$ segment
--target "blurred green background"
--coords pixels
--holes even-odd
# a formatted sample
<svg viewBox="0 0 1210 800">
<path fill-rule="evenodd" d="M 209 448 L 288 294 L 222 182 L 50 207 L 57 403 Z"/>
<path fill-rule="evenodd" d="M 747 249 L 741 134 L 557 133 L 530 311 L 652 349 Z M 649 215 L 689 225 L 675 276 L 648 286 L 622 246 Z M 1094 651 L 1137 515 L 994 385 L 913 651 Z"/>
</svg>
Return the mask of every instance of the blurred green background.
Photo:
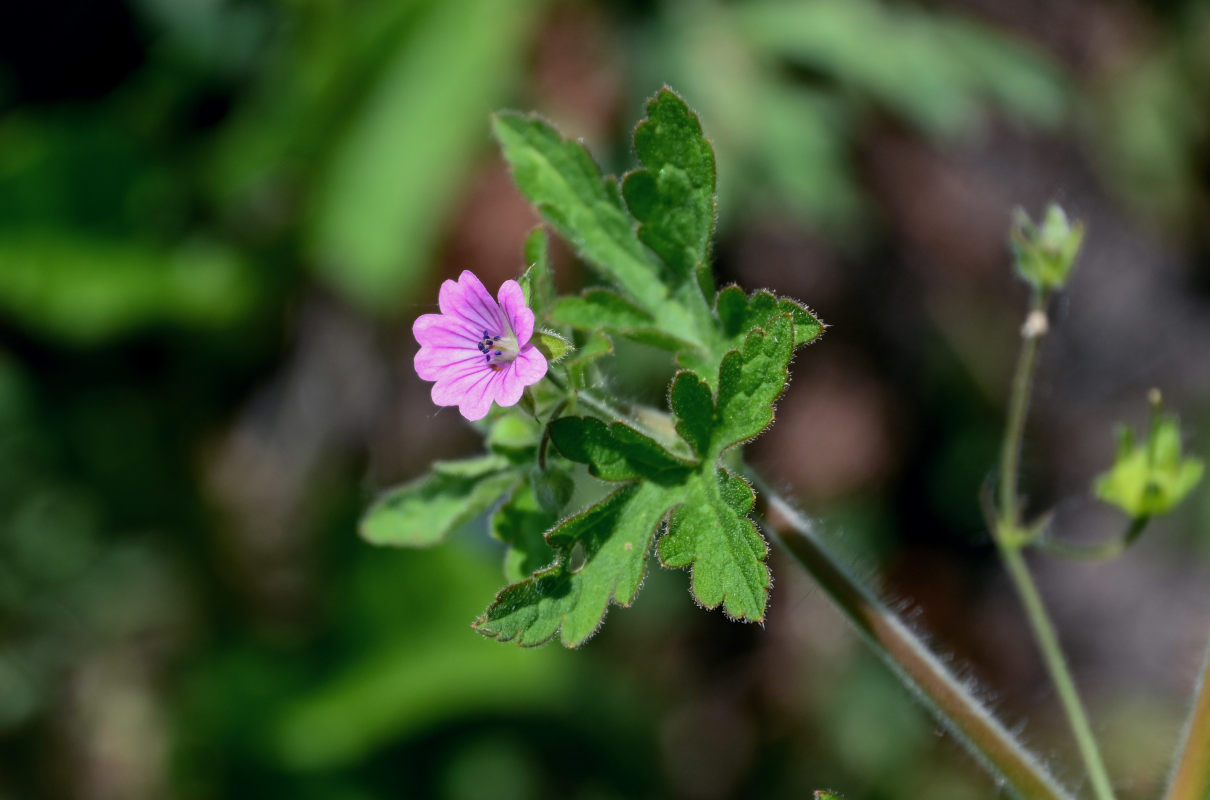
<svg viewBox="0 0 1210 800">
<path fill-rule="evenodd" d="M 1088 481 L 1112 456 L 1111 422 L 1145 420 L 1145 390 L 1159 385 L 1198 453 L 1210 444 L 1210 3 L 1100 0 L 879 2 L 874 0 L 561 2 L 554 0 L 50 0 L 0 9 L 0 798 L 657 798 L 801 797 L 827 786 L 855 798 L 988 798 L 996 787 L 907 697 L 791 563 L 774 553 L 776 584 L 766 627 L 736 625 L 687 603 L 685 574 L 655 570 L 633 610 L 617 610 L 583 651 L 523 650 L 482 639 L 467 627 L 502 583 L 501 552 L 478 521 L 432 552 L 374 551 L 355 537 L 357 515 L 377 490 L 423 472 L 431 459 L 475 452 L 478 439 L 452 409 L 437 411 L 412 369 L 411 319 L 433 308 L 439 281 L 471 267 L 492 286 L 522 270 L 521 240 L 537 219 L 514 190 L 488 135 L 487 113 L 501 106 L 537 110 L 586 143 L 611 171 L 629 167 L 628 133 L 647 95 L 668 82 L 696 108 L 720 155 L 719 278 L 802 298 L 835 327 L 800 357 L 775 432 L 753 446 L 753 461 L 806 506 L 862 573 L 874 575 L 1061 775 L 1078 784 L 1078 762 L 979 517 L 976 494 L 992 463 L 1025 292 L 1012 278 L 1004 240 L 1011 207 L 1058 200 L 1089 223 L 1086 250 L 1046 351 L 1025 459 L 1027 492 L 1073 540 L 1109 535 L 1121 522 L 1089 499 Z M 1039 563 L 1039 574 L 1124 799 L 1157 795 L 1210 624 L 1210 493 L 1203 490 L 1118 563 Z M 669 364 L 624 378 L 633 395 L 658 403 Z M 570 290 L 588 278 L 563 249 L 558 280 Z"/>
</svg>

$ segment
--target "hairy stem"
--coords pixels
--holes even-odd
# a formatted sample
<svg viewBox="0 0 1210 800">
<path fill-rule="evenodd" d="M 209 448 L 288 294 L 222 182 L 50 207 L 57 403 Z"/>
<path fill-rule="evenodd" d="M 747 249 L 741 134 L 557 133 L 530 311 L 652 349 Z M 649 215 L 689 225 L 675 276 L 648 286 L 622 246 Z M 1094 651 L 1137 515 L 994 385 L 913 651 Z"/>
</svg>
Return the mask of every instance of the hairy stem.
<svg viewBox="0 0 1210 800">
<path fill-rule="evenodd" d="M 883 604 L 828 551 L 810 522 L 750 470 L 746 472 L 756 485 L 767 503 L 788 525 L 779 532 L 766 528 L 815 580 L 868 643 L 927 708 L 997 779 L 1002 780 L 1014 795 L 1029 800 L 1070 800 L 1071 796 L 1033 755 L 1027 751 L 974 695 L 968 685 L 958 680 L 898 616 Z"/>
<path fill-rule="evenodd" d="M 1019 462 L 1025 423 L 1040 343 L 1047 331 L 1046 297 L 1036 290 L 1031 300 L 1030 311 L 1022 330 L 1023 343 L 1012 385 L 1008 416 L 1002 448 L 999 493 L 999 519 L 993 527 L 995 539 L 1003 561 L 1024 608 L 1026 616 L 1071 728 L 1097 800 L 1113 800 L 1114 796 L 1107 772 L 1052 624 L 1021 552 L 1026 537 L 1022 532 L 1018 485 Z"/>
<path fill-rule="evenodd" d="M 1210 796 L 1210 649 L 1208 649 L 1196 692 L 1197 696 L 1185 728 L 1181 755 L 1174 768 L 1165 800 L 1204 800 Z"/>
</svg>

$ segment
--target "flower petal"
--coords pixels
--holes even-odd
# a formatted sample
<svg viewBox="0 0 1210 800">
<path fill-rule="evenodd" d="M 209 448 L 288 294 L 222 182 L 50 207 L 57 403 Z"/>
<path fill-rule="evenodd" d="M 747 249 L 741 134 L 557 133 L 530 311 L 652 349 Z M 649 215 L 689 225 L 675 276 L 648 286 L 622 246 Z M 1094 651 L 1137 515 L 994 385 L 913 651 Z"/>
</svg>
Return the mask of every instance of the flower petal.
<svg viewBox="0 0 1210 800">
<path fill-rule="evenodd" d="M 413 335 L 422 346 L 439 347 L 465 347 L 476 348 L 482 333 L 474 331 L 464 322 L 454 317 L 438 314 L 425 314 L 417 318 L 413 325 Z"/>
<path fill-rule="evenodd" d="M 513 371 L 523 387 L 536 383 L 543 378 L 548 370 L 547 360 L 537 348 L 531 345 L 526 345 L 520 352 L 512 365 Z"/>
<path fill-rule="evenodd" d="M 518 345 L 526 345 L 532 336 L 534 325 L 534 312 L 526 306 L 523 290 L 515 280 L 507 280 L 501 286 L 498 292 L 499 303 L 516 337 Z"/>
<path fill-rule="evenodd" d="M 477 336 L 481 336 L 485 330 L 494 335 L 504 335 L 507 321 L 502 311 L 478 278 L 472 272 L 464 270 L 456 283 L 450 280 L 443 283 L 439 297 L 439 304 L 443 314 L 454 316 L 466 321 L 469 327 L 473 328 Z"/>
</svg>

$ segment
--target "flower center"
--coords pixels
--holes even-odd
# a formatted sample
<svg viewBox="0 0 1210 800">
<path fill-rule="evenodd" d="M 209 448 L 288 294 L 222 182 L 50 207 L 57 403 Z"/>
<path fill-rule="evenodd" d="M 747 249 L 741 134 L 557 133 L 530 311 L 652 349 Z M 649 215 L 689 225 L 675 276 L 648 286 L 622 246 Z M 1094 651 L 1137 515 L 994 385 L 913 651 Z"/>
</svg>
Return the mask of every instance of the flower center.
<svg viewBox="0 0 1210 800">
<path fill-rule="evenodd" d="M 476 345 L 485 358 L 485 363 L 495 370 L 501 369 L 503 365 L 514 361 L 518 354 L 519 349 L 515 335 L 510 332 L 506 335 L 495 335 L 484 329 L 482 338 Z"/>
</svg>

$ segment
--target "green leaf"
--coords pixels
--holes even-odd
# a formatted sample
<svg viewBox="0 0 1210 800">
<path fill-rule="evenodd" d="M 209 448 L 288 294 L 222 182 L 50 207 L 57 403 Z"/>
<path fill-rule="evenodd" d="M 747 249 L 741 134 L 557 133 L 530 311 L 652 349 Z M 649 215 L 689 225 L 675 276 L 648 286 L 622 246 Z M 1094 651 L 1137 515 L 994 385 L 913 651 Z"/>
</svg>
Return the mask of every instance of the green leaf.
<svg viewBox="0 0 1210 800">
<path fill-rule="evenodd" d="M 415 481 L 388 491 L 373 503 L 362 518 L 359 529 L 361 536 L 371 544 L 413 547 L 427 547 L 438 543 L 453 529 L 488 509 L 503 495 L 520 482 L 520 476 L 503 456 L 488 455 L 460 461 L 435 463 L 432 473 Z"/>
<path fill-rule="evenodd" d="M 843 796 L 834 792 L 826 790 L 816 790 L 814 793 L 814 800 L 844 800 Z"/>
<path fill-rule="evenodd" d="M 560 298 L 552 310 L 552 321 L 582 330 L 606 329 L 624 331 L 654 326 L 655 321 L 653 316 L 616 293 L 605 289 L 588 289 L 580 295 Z"/>
<path fill-rule="evenodd" d="M 491 516 L 491 535 L 509 545 L 504 562 L 505 577 L 511 581 L 519 581 L 555 561 L 556 553 L 546 542 L 544 535 L 558 520 L 557 512 L 544 508 L 531 481 L 526 481 L 519 484 L 504 504 Z"/>
<path fill-rule="evenodd" d="M 549 569 L 503 589 L 473 627 L 485 635 L 531 647 L 545 643 L 558 635 L 565 646 L 578 647 L 598 629 L 610 603 L 629 607 L 642 583 L 652 539 L 664 515 L 666 506 L 661 496 L 663 490 L 652 484 L 638 483 L 624 486 L 583 513 L 564 521 L 546 536 L 550 543 L 563 549 L 561 560 Z M 583 564 L 569 565 L 568 558 L 576 544 L 583 550 Z"/>
<path fill-rule="evenodd" d="M 703 136 L 699 121 L 680 97 L 665 87 L 647 104 L 647 118 L 638 124 L 634 136 L 635 150 L 644 167 L 628 174 L 623 183 L 623 194 L 630 212 L 640 222 L 638 237 L 658 255 L 680 280 L 695 278 L 703 295 L 710 299 L 714 294 L 708 261 L 711 238 L 716 221 L 715 162 L 713 149 Z"/>
<path fill-rule="evenodd" d="M 544 318 L 553 301 L 555 294 L 552 269 L 549 258 L 549 238 L 545 229 L 539 225 L 527 236 L 524 246 L 524 256 L 528 268 L 519 280 L 528 305 L 539 319 Z"/>
<path fill-rule="evenodd" d="M 664 484 L 683 482 L 685 475 L 694 465 L 674 456 L 652 438 L 621 422 L 605 423 L 595 418 L 581 417 L 563 417 L 550 424 L 551 441 L 567 458 L 580 463 L 588 464 L 590 473 L 596 477 L 609 481 L 627 481 L 641 478 Z"/>
<path fill-rule="evenodd" d="M 545 357 L 549 363 L 557 363 L 574 350 L 570 342 L 558 334 L 552 331 L 541 329 L 534 332 L 531 342 Z"/>
<path fill-rule="evenodd" d="M 559 560 L 549 568 L 502 591 L 474 626 L 485 634 L 533 646 L 559 635 L 567 646 L 577 646 L 596 630 L 610 602 L 629 606 L 638 590 L 654 528 L 668 517 L 668 533 L 659 541 L 658 552 L 665 567 L 690 567 L 693 597 L 706 608 L 720 607 L 732 618 L 758 621 L 764 617 L 770 583 L 765 542 L 749 518 L 755 496 L 746 482 L 718 465 L 726 450 L 761 433 L 773 419 L 772 405 L 785 386 L 795 341 L 791 314 L 773 316 L 765 330 L 750 331 L 741 349 L 727 353 L 719 369 L 717 393 L 689 371 L 677 374 L 670 394 L 676 429 L 699 459 L 680 458 L 651 436 L 625 424 L 586 417 L 562 417 L 550 424 L 551 443 L 568 459 L 588 465 L 591 474 L 603 480 L 625 483 L 620 489 L 583 514 L 559 524 L 546 537 L 560 551 Z"/>
<path fill-rule="evenodd" d="M 606 330 L 646 344 L 674 351 L 696 350 L 693 344 L 671 333 L 657 322 L 653 316 L 621 296 L 606 289 L 588 289 L 580 295 L 561 298 L 554 307 L 550 316 L 555 323 L 586 331 Z"/>
<path fill-rule="evenodd" d="M 606 179 L 582 144 L 564 139 L 546 122 L 534 116 L 503 112 L 493 117 L 493 130 L 512 168 L 515 182 L 524 195 L 536 206 L 545 219 L 571 243 L 579 255 L 649 312 L 660 307 L 666 296 L 658 262 L 639 240 L 632 221 L 620 202 L 616 186 Z"/>
<path fill-rule="evenodd" d="M 732 349 L 740 348 L 751 330 L 768 326 L 773 318 L 789 314 L 793 323 L 795 348 L 812 343 L 821 337 L 826 327 L 822 320 L 803 304 L 789 298 L 779 298 L 767 291 L 759 290 L 748 296 L 737 286 L 728 286 L 721 290 L 716 297 L 715 310 L 719 328 L 719 344 L 711 351 L 686 349 L 678 353 L 677 360 L 680 365 L 695 372 L 704 379 L 712 379 L 717 372 L 723 354 Z"/>
</svg>

